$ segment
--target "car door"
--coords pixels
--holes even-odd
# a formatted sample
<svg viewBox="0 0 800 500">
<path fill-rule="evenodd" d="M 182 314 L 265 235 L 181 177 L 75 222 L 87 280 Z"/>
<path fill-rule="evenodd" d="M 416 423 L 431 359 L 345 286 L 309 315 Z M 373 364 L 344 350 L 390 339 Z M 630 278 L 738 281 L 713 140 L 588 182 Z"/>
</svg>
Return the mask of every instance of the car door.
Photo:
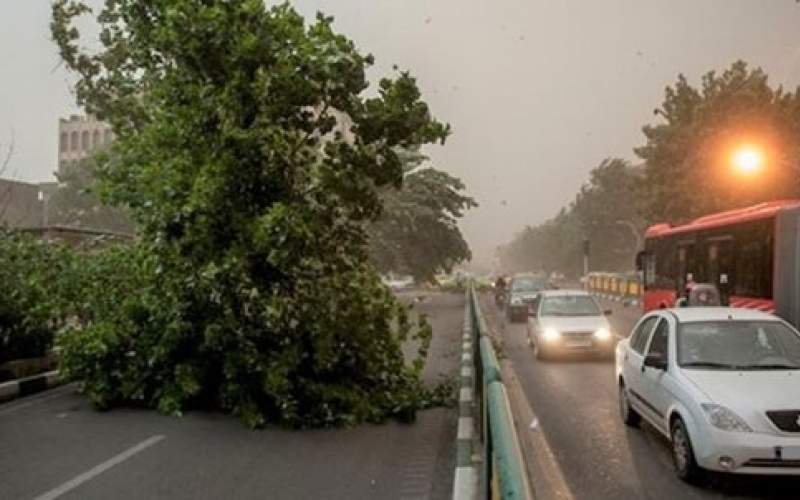
<svg viewBox="0 0 800 500">
<path fill-rule="evenodd" d="M 646 317 L 635 327 L 623 357 L 623 372 L 626 386 L 629 393 L 629 399 L 637 407 L 643 406 L 641 399 L 641 379 L 642 375 L 641 368 L 643 364 L 645 347 L 647 346 L 653 328 L 660 318 L 657 314 Z"/>
<path fill-rule="evenodd" d="M 668 369 L 670 357 L 669 346 L 670 332 L 672 328 L 667 318 L 661 317 L 653 330 L 644 356 L 655 355 L 661 356 L 667 363 L 666 369 L 644 366 L 643 358 L 640 370 L 641 374 L 640 381 L 640 399 L 652 419 L 662 425 L 662 431 L 666 428 L 664 420 L 670 401 L 670 393 L 668 383 L 670 375 Z"/>
</svg>

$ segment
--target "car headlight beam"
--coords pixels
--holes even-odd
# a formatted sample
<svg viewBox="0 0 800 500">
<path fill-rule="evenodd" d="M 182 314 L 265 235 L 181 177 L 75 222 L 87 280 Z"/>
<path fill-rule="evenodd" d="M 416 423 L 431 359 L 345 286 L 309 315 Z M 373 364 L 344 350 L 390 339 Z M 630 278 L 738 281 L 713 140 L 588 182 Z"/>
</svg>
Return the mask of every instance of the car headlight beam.
<svg viewBox="0 0 800 500">
<path fill-rule="evenodd" d="M 705 412 L 710 423 L 715 427 L 722 430 L 734 432 L 752 432 L 751 427 L 739 416 L 731 410 L 721 405 L 710 403 L 703 403 L 701 406 Z"/>
<path fill-rule="evenodd" d="M 545 341 L 549 342 L 553 342 L 559 340 L 561 336 L 560 332 L 554 328 L 546 328 L 543 332 L 543 337 Z"/>
<path fill-rule="evenodd" d="M 605 341 L 610 339 L 611 337 L 611 332 L 606 328 L 600 328 L 594 332 L 594 337 L 598 340 Z"/>
</svg>

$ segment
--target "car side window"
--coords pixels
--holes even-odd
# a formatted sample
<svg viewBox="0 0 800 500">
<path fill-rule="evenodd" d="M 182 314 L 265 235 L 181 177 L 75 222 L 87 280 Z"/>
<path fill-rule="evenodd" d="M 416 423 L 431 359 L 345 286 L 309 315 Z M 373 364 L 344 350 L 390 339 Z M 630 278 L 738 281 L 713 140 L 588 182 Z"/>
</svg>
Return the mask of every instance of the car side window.
<svg viewBox="0 0 800 500">
<path fill-rule="evenodd" d="M 654 354 L 660 356 L 664 359 L 667 359 L 668 352 L 669 325 L 667 320 L 662 318 L 654 330 L 647 353 L 649 355 Z"/>
<path fill-rule="evenodd" d="M 634 332 L 630 342 L 632 349 L 642 355 L 649 339 L 649 335 L 654 325 L 659 318 L 658 316 L 652 316 L 641 322 Z"/>
</svg>

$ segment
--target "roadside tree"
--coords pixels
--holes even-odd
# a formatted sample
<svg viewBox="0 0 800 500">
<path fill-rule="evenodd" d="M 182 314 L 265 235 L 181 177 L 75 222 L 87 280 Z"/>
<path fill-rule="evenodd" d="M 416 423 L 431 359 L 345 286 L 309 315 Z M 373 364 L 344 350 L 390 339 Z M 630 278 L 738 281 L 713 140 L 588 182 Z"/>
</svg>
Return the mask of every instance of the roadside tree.
<svg viewBox="0 0 800 500">
<path fill-rule="evenodd" d="M 376 221 L 370 223 L 367 230 L 370 236 L 370 253 L 378 269 L 382 272 L 392 271 L 412 275 L 417 282 L 433 281 L 437 272 L 450 272 L 453 266 L 471 258 L 471 252 L 457 224 L 464 211 L 477 206 L 472 198 L 463 194 L 464 184 L 457 178 L 435 168 L 421 166 L 428 159 L 414 151 L 403 154 L 404 162 L 404 172 L 401 190 L 390 187 L 384 188 L 382 195 L 383 211 Z"/>
<path fill-rule="evenodd" d="M 634 151 L 645 161 L 645 177 L 643 185 L 644 216 L 651 222 L 665 221 L 680 222 L 708 213 L 745 206 L 761 201 L 800 195 L 797 176 L 800 165 L 800 101 L 797 94 L 769 84 L 767 73 L 759 68 L 751 69 L 744 61 L 737 61 L 721 74 L 712 71 L 703 76 L 700 88 L 694 88 L 682 74 L 675 84 L 666 88 L 664 102 L 656 111 L 663 121 L 643 127 L 646 143 Z M 731 168 L 731 156 L 741 144 L 756 144 L 765 156 L 765 170 L 745 176 Z"/>
<path fill-rule="evenodd" d="M 321 426 L 380 420 L 393 416 L 410 418 L 427 400 L 419 377 L 430 334 L 428 326 L 413 328 L 407 311 L 382 285 L 369 260 L 365 225 L 380 215 L 382 188 L 401 186 L 404 173 L 399 151 L 446 139 L 449 128 L 433 119 L 411 75 L 403 71 L 382 80 L 368 98 L 366 71 L 374 60 L 332 29 L 332 19 L 320 14 L 310 25 L 287 4 L 267 8 L 262 0 L 107 1 L 98 16 L 101 50 L 94 54 L 83 52 L 74 18 L 91 11 L 80 2 L 57 0 L 53 6 L 52 34 L 66 66 L 79 75 L 76 90 L 79 105 L 112 125 L 117 139 L 96 161 L 102 196 L 130 212 L 140 238 L 132 248 L 105 256 L 109 272 L 117 260 L 122 274 L 100 293 L 89 294 L 91 320 L 64 337 L 64 367 L 100 408 L 131 401 L 176 414 L 198 402 L 224 408 L 254 427 L 270 422 L 294 426 Z M 408 364 L 400 346 L 411 335 L 421 338 L 420 357 Z"/>
</svg>

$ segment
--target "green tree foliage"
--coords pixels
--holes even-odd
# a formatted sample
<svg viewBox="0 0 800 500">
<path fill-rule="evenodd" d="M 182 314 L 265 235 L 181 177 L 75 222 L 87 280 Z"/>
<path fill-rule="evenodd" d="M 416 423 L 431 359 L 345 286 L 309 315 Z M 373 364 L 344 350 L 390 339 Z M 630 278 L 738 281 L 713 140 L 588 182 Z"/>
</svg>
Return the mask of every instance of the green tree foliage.
<svg viewBox="0 0 800 500">
<path fill-rule="evenodd" d="M 572 276 L 579 276 L 582 272 L 583 240 L 588 239 L 590 243 L 590 264 L 593 269 L 614 270 L 624 271 L 632 268 L 637 242 L 635 233 L 643 229 L 643 223 L 638 210 L 641 176 L 640 169 L 633 167 L 623 159 L 610 158 L 603 161 L 591 171 L 589 182 L 583 186 L 569 206 L 561 210 L 557 216 L 537 226 L 529 226 L 515 236 L 511 242 L 499 250 L 499 257 L 503 268 L 512 271 L 544 270 L 549 272 L 556 271 Z"/>
<path fill-rule="evenodd" d="M 745 62 L 739 61 L 720 74 L 712 71 L 703 76 L 700 88 L 694 88 L 682 74 L 673 86 L 667 87 L 663 104 L 655 111 L 663 119 L 661 123 L 644 126 L 643 131 L 648 142 L 634 151 L 645 161 L 644 204 L 644 214 L 650 222 L 666 221 L 679 222 L 716 211 L 740 207 L 766 200 L 800 195 L 796 181 L 799 162 L 800 104 L 798 94 L 771 87 L 766 74 L 760 68 L 750 69 Z M 739 144 L 754 144 L 766 150 L 768 169 L 763 175 L 745 179 L 731 169 L 730 155 Z"/>
<path fill-rule="evenodd" d="M 196 402 L 208 402 L 234 413 L 253 427 L 272 422 L 296 426 L 331 425 L 412 415 L 427 397 L 419 378 L 423 359 L 407 364 L 400 347 L 410 334 L 421 338 L 423 357 L 431 331 L 425 326 L 413 330 L 406 309 L 393 299 L 369 264 L 365 225 L 380 214 L 382 188 L 402 185 L 403 163 L 397 152 L 444 140 L 449 129 L 433 119 L 412 77 L 405 72 L 381 80 L 372 97 L 365 97 L 366 71 L 373 59 L 358 52 L 351 41 L 332 30 L 332 19 L 320 15 L 310 25 L 287 4 L 266 9 L 263 0 L 108 0 L 99 15 L 101 50 L 96 54 L 82 53 L 73 18 L 90 10 L 78 1 L 58 0 L 53 5 L 52 34 L 67 67 L 79 74 L 76 92 L 80 105 L 113 125 L 117 141 L 97 159 L 101 193 L 114 203 L 129 208 L 140 238 L 133 247 L 103 253 L 95 264 L 98 278 L 107 277 L 87 295 L 91 320 L 63 337 L 64 366 L 100 408 L 132 401 L 176 414 Z"/>
<path fill-rule="evenodd" d="M 68 166 L 57 174 L 59 185 L 48 204 L 48 224 L 85 228 L 114 233 L 131 234 L 134 230 L 133 225 L 124 209 L 109 206 L 103 203 L 95 189 L 94 162 L 90 160 Z"/>
<path fill-rule="evenodd" d="M 590 266 L 594 269 L 617 271 L 625 271 L 633 268 L 635 254 L 638 250 L 638 238 L 644 231 L 644 222 L 640 215 L 641 168 L 632 167 L 627 161 L 617 158 L 611 158 L 602 161 L 599 166 L 591 170 L 589 183 L 583 186 L 573 202 L 571 209 L 578 221 L 582 230 L 582 235 L 590 241 Z"/>
<path fill-rule="evenodd" d="M 425 157 L 415 153 L 407 153 L 404 157 L 404 173 L 401 190 L 389 188 L 382 192 L 383 211 L 380 217 L 369 225 L 371 252 L 373 260 L 380 271 L 410 274 L 419 282 L 432 281 L 437 272 L 449 272 L 453 266 L 471 258 L 471 252 L 456 223 L 465 210 L 477 206 L 473 199 L 463 194 L 464 184 L 457 178 L 431 167 L 422 167 Z"/>
<path fill-rule="evenodd" d="M 2 288 L 0 295 L 0 363 L 9 360 L 41 356 L 52 347 L 54 336 L 63 327 L 70 314 L 69 305 L 74 292 L 72 279 L 77 268 L 73 253 L 59 244 L 49 244 L 30 235 L 0 228 L 0 281 Z"/>
</svg>

